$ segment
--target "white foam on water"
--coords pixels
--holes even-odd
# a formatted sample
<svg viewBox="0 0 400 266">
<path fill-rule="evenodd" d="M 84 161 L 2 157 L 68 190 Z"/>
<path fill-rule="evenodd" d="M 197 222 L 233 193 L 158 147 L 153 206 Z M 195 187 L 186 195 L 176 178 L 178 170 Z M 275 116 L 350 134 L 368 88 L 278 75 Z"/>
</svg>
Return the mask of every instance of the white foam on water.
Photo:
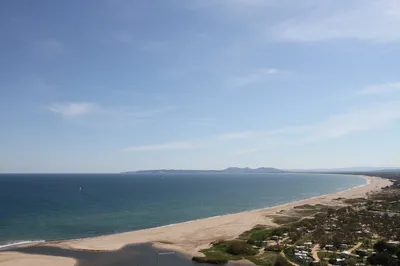
<svg viewBox="0 0 400 266">
<path fill-rule="evenodd" d="M 0 245 L 0 250 L 4 250 L 7 249 L 24 245 L 29 244 L 35 244 L 47 242 L 44 240 L 25 240 L 23 241 L 12 242 L 2 245 Z"/>
</svg>

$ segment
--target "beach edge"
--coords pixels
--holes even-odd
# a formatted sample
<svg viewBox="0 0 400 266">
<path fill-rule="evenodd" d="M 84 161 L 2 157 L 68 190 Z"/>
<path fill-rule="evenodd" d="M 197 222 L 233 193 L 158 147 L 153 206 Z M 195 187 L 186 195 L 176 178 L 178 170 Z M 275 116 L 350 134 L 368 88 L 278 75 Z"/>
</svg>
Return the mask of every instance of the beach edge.
<svg viewBox="0 0 400 266">
<path fill-rule="evenodd" d="M 292 202 L 266 208 L 224 215 L 206 218 L 152 228 L 109 235 L 87 238 L 44 243 L 44 245 L 48 245 L 81 250 L 94 251 L 102 250 L 107 251 L 116 250 L 130 244 L 152 243 L 154 247 L 164 249 L 172 250 L 180 252 L 189 257 L 202 255 L 201 250 L 208 247 L 213 241 L 234 239 L 244 232 L 259 224 L 275 226 L 272 220 L 266 216 L 275 214 L 278 212 L 288 210 L 294 207 L 306 204 L 334 204 L 334 199 L 340 198 L 344 198 L 348 199 L 353 198 L 364 197 L 369 193 L 374 193 L 391 184 L 391 180 L 378 177 L 359 175 L 363 178 L 367 180 L 366 184 L 349 189 L 302 200 Z M 72 266 L 69 261 L 65 261 L 62 266 Z M 21 254 L 15 253 L 13 257 L 16 261 Z M 0 266 L 17 265 L 4 263 L 0 262 Z M 43 260 L 47 258 L 44 255 Z"/>
</svg>

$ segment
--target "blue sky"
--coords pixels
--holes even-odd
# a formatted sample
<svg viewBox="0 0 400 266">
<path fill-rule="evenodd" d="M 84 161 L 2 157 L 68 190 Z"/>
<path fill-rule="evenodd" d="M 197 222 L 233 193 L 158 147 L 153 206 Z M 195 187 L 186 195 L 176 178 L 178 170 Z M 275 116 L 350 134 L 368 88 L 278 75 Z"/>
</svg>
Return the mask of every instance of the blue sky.
<svg viewBox="0 0 400 266">
<path fill-rule="evenodd" d="M 140 1 L 111 0 L 31 1 L 0 1 L 0 124 L 0 172 L 116 172 L 130 170 L 162 168 L 197 169 L 219 169 L 231 166 L 245 167 L 312 168 L 363 166 L 400 166 L 400 30 L 400 2 L 396 0 L 290 0 L 196 0 Z"/>
</svg>

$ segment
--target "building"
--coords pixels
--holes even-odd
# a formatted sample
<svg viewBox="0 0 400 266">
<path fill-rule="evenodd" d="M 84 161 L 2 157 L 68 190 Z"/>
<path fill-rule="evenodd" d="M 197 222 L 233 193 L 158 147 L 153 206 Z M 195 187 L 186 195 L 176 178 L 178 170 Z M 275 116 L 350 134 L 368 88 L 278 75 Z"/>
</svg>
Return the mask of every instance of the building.
<svg viewBox="0 0 400 266">
<path fill-rule="evenodd" d="M 342 259 L 343 258 L 348 258 L 351 254 L 351 253 L 347 251 L 345 251 L 341 252 Z"/>
<path fill-rule="evenodd" d="M 368 256 L 368 251 L 363 249 L 358 249 L 355 251 L 357 255 L 364 257 Z"/>
<path fill-rule="evenodd" d="M 305 247 L 310 248 L 311 248 L 313 244 L 311 243 L 313 242 L 305 242 L 304 245 Z"/>
<path fill-rule="evenodd" d="M 337 249 L 332 245 L 328 244 L 330 245 L 325 245 L 325 249 L 331 251 L 333 251 Z"/>
<path fill-rule="evenodd" d="M 387 244 L 390 246 L 396 246 L 400 245 L 400 241 L 387 241 Z"/>
</svg>

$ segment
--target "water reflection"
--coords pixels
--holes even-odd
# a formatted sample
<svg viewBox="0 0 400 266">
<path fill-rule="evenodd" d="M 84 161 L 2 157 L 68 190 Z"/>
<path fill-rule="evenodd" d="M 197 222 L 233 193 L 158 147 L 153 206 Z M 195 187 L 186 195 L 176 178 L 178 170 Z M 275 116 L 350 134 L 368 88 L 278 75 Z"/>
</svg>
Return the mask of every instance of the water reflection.
<svg viewBox="0 0 400 266">
<path fill-rule="evenodd" d="M 11 250 L 29 254 L 35 254 L 74 258 L 77 262 L 77 266 L 190 266 L 211 265 L 209 264 L 200 264 L 192 261 L 183 255 L 177 252 L 167 250 L 157 249 L 151 246 L 151 244 L 143 244 L 139 245 L 129 245 L 117 251 L 107 251 L 93 252 L 77 250 L 65 249 L 59 247 L 49 246 L 39 246 L 41 245 L 26 247 L 15 248 Z M 226 264 L 231 266 L 234 264 Z"/>
</svg>

